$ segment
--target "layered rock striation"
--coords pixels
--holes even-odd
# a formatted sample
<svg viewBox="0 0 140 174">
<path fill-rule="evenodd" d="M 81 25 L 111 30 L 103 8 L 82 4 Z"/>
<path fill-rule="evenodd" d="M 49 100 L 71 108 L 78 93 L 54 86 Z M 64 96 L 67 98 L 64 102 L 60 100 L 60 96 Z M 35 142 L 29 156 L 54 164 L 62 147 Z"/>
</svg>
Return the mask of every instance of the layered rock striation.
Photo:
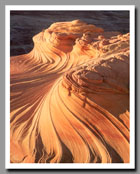
<svg viewBox="0 0 140 174">
<path fill-rule="evenodd" d="M 33 37 L 34 47 L 30 53 L 18 56 L 11 57 L 10 68 L 10 157 L 11 163 L 128 163 L 130 159 L 129 152 L 129 33 L 123 35 L 117 32 L 107 33 L 102 29 L 95 26 L 87 24 L 79 20 L 68 22 L 60 22 L 52 24 L 49 28 L 45 30 Z"/>
</svg>

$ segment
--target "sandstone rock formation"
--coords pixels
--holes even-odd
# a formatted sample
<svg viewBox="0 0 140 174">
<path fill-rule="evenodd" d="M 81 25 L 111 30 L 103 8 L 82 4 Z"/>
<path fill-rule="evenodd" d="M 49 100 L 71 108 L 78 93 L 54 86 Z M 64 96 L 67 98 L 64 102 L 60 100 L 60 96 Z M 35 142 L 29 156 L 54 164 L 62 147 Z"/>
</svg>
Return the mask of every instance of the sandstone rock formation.
<svg viewBox="0 0 140 174">
<path fill-rule="evenodd" d="M 93 25 L 89 25 L 79 20 L 68 22 L 60 22 L 52 24 L 49 28 L 45 30 L 33 37 L 34 47 L 30 53 L 18 56 L 11 57 L 10 68 L 10 108 L 11 112 L 10 117 L 10 157 L 11 163 L 103 163 L 129 163 L 129 157 L 129 33 L 122 35 L 116 32 L 108 33 Z"/>
</svg>

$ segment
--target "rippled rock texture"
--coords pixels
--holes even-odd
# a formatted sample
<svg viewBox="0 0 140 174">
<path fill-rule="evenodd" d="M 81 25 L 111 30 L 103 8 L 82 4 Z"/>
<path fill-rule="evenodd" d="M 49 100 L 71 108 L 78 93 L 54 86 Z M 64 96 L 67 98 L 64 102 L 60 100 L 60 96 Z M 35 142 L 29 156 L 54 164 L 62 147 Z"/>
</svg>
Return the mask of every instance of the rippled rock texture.
<svg viewBox="0 0 140 174">
<path fill-rule="evenodd" d="M 116 31 L 120 32 L 124 34 L 129 32 L 129 11 L 76 11 L 45 11 L 15 11 L 11 10 L 10 13 L 10 52 L 11 56 L 19 55 L 27 53 L 31 51 L 33 47 L 32 37 L 37 34 L 44 29 L 48 28 L 51 24 L 57 22 L 72 21 L 78 19 L 79 19 L 89 24 L 93 24 L 104 29 L 104 31 Z"/>
<path fill-rule="evenodd" d="M 41 32 L 33 37 L 34 47 L 32 51 L 27 54 L 11 57 L 10 68 L 10 76 L 11 80 L 10 85 L 10 98 L 11 104 L 10 127 L 10 155 L 11 163 L 129 163 L 129 157 L 129 33 L 125 34 L 121 34 L 116 32 L 104 32 L 104 30 L 93 25 L 77 20 L 69 22 L 58 22 L 53 24 L 47 29 Z"/>
</svg>

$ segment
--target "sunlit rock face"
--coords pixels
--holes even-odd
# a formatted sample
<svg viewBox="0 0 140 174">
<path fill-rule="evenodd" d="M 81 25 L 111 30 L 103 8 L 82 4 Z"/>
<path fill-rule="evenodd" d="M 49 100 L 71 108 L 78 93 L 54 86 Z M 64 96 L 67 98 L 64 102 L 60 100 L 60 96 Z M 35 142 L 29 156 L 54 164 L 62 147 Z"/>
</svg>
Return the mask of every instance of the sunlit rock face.
<svg viewBox="0 0 140 174">
<path fill-rule="evenodd" d="M 79 20 L 68 22 L 58 22 L 53 24 L 47 29 L 33 37 L 34 47 L 30 53 L 18 56 L 11 57 L 10 68 L 11 77 L 10 86 L 10 108 L 11 112 L 10 119 L 10 155 L 11 163 L 103 163 L 129 163 L 129 157 L 129 33 L 122 35 L 116 32 L 108 33 L 103 30 L 93 25 L 89 25 Z"/>
</svg>

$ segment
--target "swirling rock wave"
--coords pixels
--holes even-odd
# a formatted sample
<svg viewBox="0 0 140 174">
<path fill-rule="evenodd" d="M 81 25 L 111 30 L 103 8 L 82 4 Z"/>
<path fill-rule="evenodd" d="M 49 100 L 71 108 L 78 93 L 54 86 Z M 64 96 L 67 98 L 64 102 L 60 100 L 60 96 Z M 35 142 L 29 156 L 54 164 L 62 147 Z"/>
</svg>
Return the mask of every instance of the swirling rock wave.
<svg viewBox="0 0 140 174">
<path fill-rule="evenodd" d="M 79 20 L 68 22 L 60 22 L 52 24 L 49 28 L 41 32 L 33 37 L 34 47 L 30 53 L 18 56 L 11 57 L 10 66 L 10 157 L 11 163 L 129 163 L 129 157 L 129 33 L 123 35 L 117 32 L 107 33 L 102 29 L 95 26 L 87 24 Z"/>
</svg>

